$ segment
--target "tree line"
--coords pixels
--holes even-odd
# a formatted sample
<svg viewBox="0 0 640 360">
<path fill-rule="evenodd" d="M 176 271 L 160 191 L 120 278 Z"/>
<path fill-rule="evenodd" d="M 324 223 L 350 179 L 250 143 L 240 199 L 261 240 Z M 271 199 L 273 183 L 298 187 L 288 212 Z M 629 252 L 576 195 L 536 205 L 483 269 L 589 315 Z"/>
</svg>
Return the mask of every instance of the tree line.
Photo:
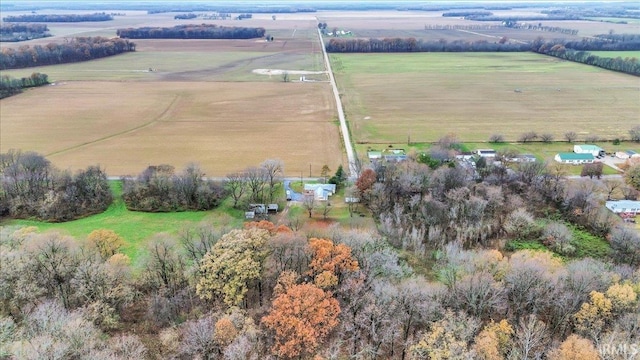
<svg viewBox="0 0 640 360">
<path fill-rule="evenodd" d="M 0 26 L 0 42 L 12 42 L 23 41 L 51 36 L 48 28 L 46 24 L 31 24 L 9 23 L 2 23 Z"/>
<path fill-rule="evenodd" d="M 203 24 L 199 25 L 178 25 L 170 28 L 162 27 L 151 27 L 118 29 L 116 34 L 122 38 L 139 39 L 167 38 L 172 39 L 245 39 L 260 38 L 264 36 L 265 32 L 265 28 L 236 27 L 218 26 L 214 24 Z"/>
<path fill-rule="evenodd" d="M 36 218 L 44 221 L 59 222 L 71 220 L 102 212 L 112 203 L 113 197 L 104 171 L 95 165 L 74 174 L 54 168 L 43 156 L 36 153 L 10 150 L 6 153 L 0 154 L 0 176 L 2 180 L 2 186 L 0 194 L 0 215 L 15 218 Z"/>
<path fill-rule="evenodd" d="M 204 178 L 205 174 L 197 166 L 192 164 L 186 167 L 182 173 L 176 173 L 174 167 L 169 165 L 149 166 L 146 170 L 136 177 L 122 177 L 123 191 L 122 197 L 128 210 L 151 212 L 164 212 L 209 210 L 217 207 L 226 196 L 226 192 L 221 184 Z"/>
<path fill-rule="evenodd" d="M 5 75 L 0 76 L 0 99 L 8 97 L 17 94 L 21 93 L 25 88 L 41 86 L 49 84 L 48 75 L 39 73 L 32 73 L 31 76 L 18 79 Z"/>
<path fill-rule="evenodd" d="M 438 41 L 426 41 L 419 39 L 412 38 L 356 39 L 338 39 L 332 38 L 326 45 L 327 52 L 342 53 L 363 52 L 361 53 L 376 52 L 509 52 L 528 51 L 529 45 L 508 42 L 506 38 L 501 39 L 497 42 L 489 42 L 484 40 L 470 41 L 459 40 L 449 41 L 442 39 Z"/>
<path fill-rule="evenodd" d="M 85 22 L 108 21 L 113 19 L 112 15 L 102 12 L 103 13 L 83 14 L 38 14 L 16 15 L 8 16 L 3 18 L 3 21 L 8 22 Z"/>
<path fill-rule="evenodd" d="M 120 54 L 126 52 L 135 51 L 135 44 L 129 40 L 116 38 L 110 39 L 102 37 L 76 37 L 65 43 L 50 43 L 46 45 L 22 46 L 16 49 L 12 48 L 3 47 L 0 52 L 0 69 L 9 69 L 58 64 L 90 60 Z"/>
<path fill-rule="evenodd" d="M 543 26 L 542 23 L 535 24 L 529 23 L 510 22 L 506 22 L 505 27 L 539 31 L 552 32 L 556 32 L 564 34 L 577 35 L 579 30 L 576 29 L 564 28 L 556 26 Z"/>
<path fill-rule="evenodd" d="M 545 42 L 541 39 L 538 39 L 532 43 L 531 50 L 535 52 L 552 56 L 571 61 L 577 62 L 638 76 L 640 75 L 640 62 L 638 58 L 632 57 L 623 58 L 619 56 L 615 58 L 595 55 L 583 50 L 614 50 L 640 49 L 640 38 L 631 37 L 631 41 L 619 41 L 612 43 L 604 40 L 575 42 L 571 41 L 563 42 Z"/>
</svg>

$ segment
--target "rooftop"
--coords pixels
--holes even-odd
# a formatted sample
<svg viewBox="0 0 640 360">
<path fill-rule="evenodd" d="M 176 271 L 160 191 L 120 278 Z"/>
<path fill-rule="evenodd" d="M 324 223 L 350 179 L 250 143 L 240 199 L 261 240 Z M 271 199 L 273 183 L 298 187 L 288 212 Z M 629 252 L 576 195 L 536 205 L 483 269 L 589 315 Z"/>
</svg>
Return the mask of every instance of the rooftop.
<svg viewBox="0 0 640 360">
<path fill-rule="evenodd" d="M 563 160 L 594 160 L 594 156 L 590 153 L 559 153 L 558 156 Z"/>
<path fill-rule="evenodd" d="M 597 151 L 603 150 L 602 148 L 596 145 L 590 144 L 578 144 L 580 145 L 575 145 L 578 146 L 584 150 L 594 151 L 598 150 Z"/>
</svg>

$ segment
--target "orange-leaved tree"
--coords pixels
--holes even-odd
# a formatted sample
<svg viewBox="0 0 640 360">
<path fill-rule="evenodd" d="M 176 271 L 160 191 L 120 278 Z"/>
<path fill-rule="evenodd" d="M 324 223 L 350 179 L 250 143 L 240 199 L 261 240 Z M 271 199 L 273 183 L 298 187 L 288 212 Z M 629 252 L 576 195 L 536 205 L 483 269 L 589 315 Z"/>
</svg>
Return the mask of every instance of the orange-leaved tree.
<svg viewBox="0 0 640 360">
<path fill-rule="evenodd" d="M 313 355 L 318 347 L 337 324 L 340 311 L 339 303 L 330 293 L 326 292 L 314 285 L 305 283 L 291 286 L 284 292 L 280 294 L 274 299 L 272 308 L 269 314 L 261 319 L 266 327 L 275 332 L 275 342 L 272 351 L 280 357 L 291 358 Z"/>
<path fill-rule="evenodd" d="M 326 288 L 337 285 L 342 278 L 344 273 L 350 271 L 357 271 L 359 268 L 358 261 L 352 256 L 350 247 L 344 244 L 334 244 L 332 240 L 325 239 L 311 238 L 309 241 L 309 248 L 312 255 L 312 259 L 309 268 L 309 275 L 313 277 L 315 284 L 321 288 Z"/>
<path fill-rule="evenodd" d="M 244 225 L 245 229 L 255 228 L 267 230 L 271 235 L 280 234 L 285 234 L 292 233 L 292 231 L 288 226 L 282 225 L 277 226 L 271 222 L 266 220 L 261 220 L 257 222 L 253 221 L 251 222 L 246 222 Z"/>
</svg>

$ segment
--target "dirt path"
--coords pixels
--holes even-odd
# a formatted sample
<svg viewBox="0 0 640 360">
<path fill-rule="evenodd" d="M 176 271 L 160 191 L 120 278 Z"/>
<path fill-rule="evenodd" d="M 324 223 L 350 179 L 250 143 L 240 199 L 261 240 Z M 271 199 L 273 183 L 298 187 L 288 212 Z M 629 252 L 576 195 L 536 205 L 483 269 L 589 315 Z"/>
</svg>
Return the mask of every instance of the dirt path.
<svg viewBox="0 0 640 360">
<path fill-rule="evenodd" d="M 341 131 L 349 165 L 348 167 L 350 176 L 352 178 L 356 178 L 358 171 L 356 164 L 356 159 L 354 150 L 351 141 L 342 104 L 336 82 L 332 71 L 331 66 L 320 29 L 318 28 L 317 32 L 319 37 L 325 62 L 325 66 L 330 79 L 330 81 L 335 99 L 339 118 Z"/>
</svg>

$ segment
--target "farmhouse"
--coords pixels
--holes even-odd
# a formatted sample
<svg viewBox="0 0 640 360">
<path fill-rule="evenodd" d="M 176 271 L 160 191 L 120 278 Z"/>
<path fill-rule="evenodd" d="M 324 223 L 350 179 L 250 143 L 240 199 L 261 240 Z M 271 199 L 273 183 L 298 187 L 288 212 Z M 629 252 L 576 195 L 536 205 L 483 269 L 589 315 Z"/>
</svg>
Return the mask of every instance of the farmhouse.
<svg viewBox="0 0 640 360">
<path fill-rule="evenodd" d="M 624 200 L 617 201 L 608 201 L 604 204 L 609 210 L 618 215 L 626 221 L 629 222 L 635 222 L 635 217 L 640 214 L 640 201 Z"/>
<path fill-rule="evenodd" d="M 476 152 L 480 157 L 489 158 L 495 158 L 496 156 L 496 151 L 493 149 L 477 149 Z"/>
<path fill-rule="evenodd" d="M 557 153 L 554 159 L 558 162 L 568 164 L 574 164 L 572 165 L 581 164 L 592 163 L 596 160 L 593 155 L 589 153 Z"/>
<path fill-rule="evenodd" d="M 404 149 L 386 149 L 382 151 L 376 151 L 374 150 L 368 151 L 368 157 L 371 162 L 378 160 L 383 159 L 390 162 L 392 161 L 397 162 L 403 161 L 407 159 L 406 153 Z"/>
<path fill-rule="evenodd" d="M 605 155 L 605 151 L 601 148 L 599 146 L 587 144 L 578 144 L 574 145 L 574 153 L 579 154 L 590 154 L 594 156 L 595 157 L 599 156 L 603 156 Z"/>
<path fill-rule="evenodd" d="M 403 161 L 407 159 L 407 156 L 404 149 L 388 149 L 383 152 L 383 158 L 387 161 L 391 162 L 392 161 L 398 162 Z"/>
<path fill-rule="evenodd" d="M 307 195 L 313 195 L 316 200 L 324 201 L 328 200 L 329 196 L 333 195 L 336 190 L 336 184 L 304 184 L 304 193 Z"/>
</svg>

